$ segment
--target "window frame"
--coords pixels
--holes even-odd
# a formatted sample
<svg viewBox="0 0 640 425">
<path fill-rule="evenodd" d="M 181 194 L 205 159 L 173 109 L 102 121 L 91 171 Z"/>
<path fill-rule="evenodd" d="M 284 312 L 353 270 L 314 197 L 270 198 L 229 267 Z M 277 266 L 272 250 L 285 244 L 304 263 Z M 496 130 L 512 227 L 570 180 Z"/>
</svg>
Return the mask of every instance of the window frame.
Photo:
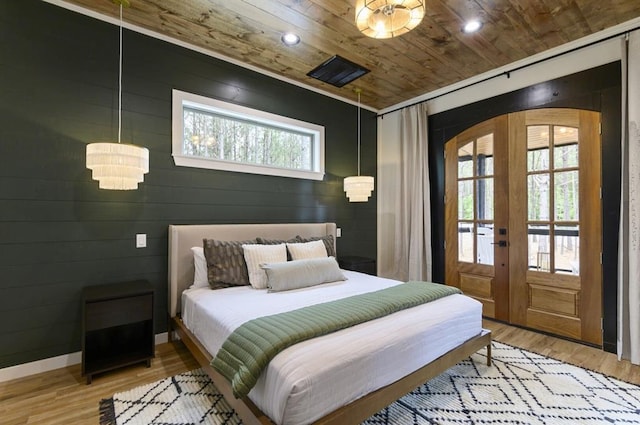
<svg viewBox="0 0 640 425">
<path fill-rule="evenodd" d="M 325 130 L 323 126 L 223 101 L 174 89 L 172 89 L 172 154 L 175 165 L 179 166 L 227 171 L 315 180 L 324 180 L 325 156 Z M 183 154 L 184 120 L 184 107 L 199 109 L 227 117 L 298 132 L 309 134 L 312 139 L 312 164 L 313 170 L 300 170 L 267 165 L 246 163 L 187 155 Z"/>
</svg>

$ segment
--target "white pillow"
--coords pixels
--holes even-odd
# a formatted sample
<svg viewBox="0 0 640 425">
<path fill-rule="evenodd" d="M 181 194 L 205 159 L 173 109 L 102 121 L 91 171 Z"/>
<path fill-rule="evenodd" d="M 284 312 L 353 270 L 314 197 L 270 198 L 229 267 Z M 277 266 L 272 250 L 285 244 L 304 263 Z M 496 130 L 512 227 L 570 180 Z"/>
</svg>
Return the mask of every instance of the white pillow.
<svg viewBox="0 0 640 425">
<path fill-rule="evenodd" d="M 205 287 L 209 286 L 207 270 L 207 263 L 205 258 L 204 253 L 203 247 L 196 246 L 191 248 L 193 254 L 194 272 L 194 279 L 193 284 L 191 288 L 201 287 Z"/>
<path fill-rule="evenodd" d="M 326 248 L 324 242 L 321 240 L 314 241 L 301 243 L 288 243 L 286 244 L 292 259 L 293 260 L 297 260 L 313 258 L 326 257 L 328 256 Z"/>
<path fill-rule="evenodd" d="M 270 245 L 254 244 L 242 244 L 245 261 L 247 265 L 248 275 L 252 287 L 256 289 L 263 289 L 267 288 L 267 277 L 265 272 L 260 266 L 266 263 L 278 263 L 287 261 L 287 252 L 285 244 Z"/>
<path fill-rule="evenodd" d="M 285 263 L 277 263 L 265 264 L 261 267 L 266 271 L 268 292 L 276 292 L 302 288 L 330 282 L 347 280 L 334 257 L 324 257 L 322 258 L 316 258 L 290 261 Z"/>
</svg>

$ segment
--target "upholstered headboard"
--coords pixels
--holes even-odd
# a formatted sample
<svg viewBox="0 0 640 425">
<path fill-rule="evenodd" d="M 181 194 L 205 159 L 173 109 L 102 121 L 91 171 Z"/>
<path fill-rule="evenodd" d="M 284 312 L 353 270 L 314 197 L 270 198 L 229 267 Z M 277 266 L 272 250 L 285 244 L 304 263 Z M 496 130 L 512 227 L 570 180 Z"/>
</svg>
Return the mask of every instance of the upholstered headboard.
<svg viewBox="0 0 640 425">
<path fill-rule="evenodd" d="M 170 316 L 174 318 L 181 310 L 181 293 L 193 283 L 194 274 L 193 257 L 190 248 L 196 246 L 202 246 L 204 238 L 228 241 L 244 240 L 262 237 L 269 239 L 290 239 L 298 235 L 305 237 L 313 237 L 331 235 L 336 239 L 336 223 L 294 223 L 290 224 L 230 224 L 208 225 L 169 225 L 169 253 L 168 257 L 169 301 L 168 305 Z"/>
</svg>

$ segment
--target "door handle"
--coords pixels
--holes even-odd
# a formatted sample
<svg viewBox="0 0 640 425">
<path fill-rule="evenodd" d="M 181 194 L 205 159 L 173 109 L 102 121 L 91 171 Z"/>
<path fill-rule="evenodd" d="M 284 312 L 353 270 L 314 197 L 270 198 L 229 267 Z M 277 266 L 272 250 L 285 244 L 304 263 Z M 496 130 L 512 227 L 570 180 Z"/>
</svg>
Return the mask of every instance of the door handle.
<svg viewBox="0 0 640 425">
<path fill-rule="evenodd" d="M 508 246 L 508 242 L 505 240 L 501 240 L 497 242 L 492 242 L 493 245 L 498 244 L 499 247 L 506 247 Z"/>
</svg>

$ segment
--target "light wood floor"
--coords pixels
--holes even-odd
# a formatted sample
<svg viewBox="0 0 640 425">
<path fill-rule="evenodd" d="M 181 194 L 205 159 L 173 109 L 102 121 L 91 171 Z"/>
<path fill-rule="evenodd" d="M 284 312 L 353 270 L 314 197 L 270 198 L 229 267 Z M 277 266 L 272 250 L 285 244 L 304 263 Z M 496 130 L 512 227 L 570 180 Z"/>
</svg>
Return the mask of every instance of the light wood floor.
<svg viewBox="0 0 640 425">
<path fill-rule="evenodd" d="M 182 344 L 165 343 L 156 346 L 156 356 L 152 361 L 152 366 L 148 368 L 141 364 L 120 369 L 94 376 L 92 384 L 86 386 L 86 380 L 81 375 L 80 365 L 73 366 L 39 374 L 17 380 L 0 383 L 0 424 L 5 425 L 30 424 L 46 425 L 99 424 L 99 400 L 111 397 L 114 393 L 123 391 L 197 368 L 197 362 Z"/>
<path fill-rule="evenodd" d="M 36 375 L 18 380 L 0 383 L 0 424 L 5 425 L 30 424 L 49 425 L 98 424 L 98 404 L 101 399 L 108 398 L 115 393 L 156 381 L 163 378 L 197 368 L 198 364 L 181 343 L 171 344 L 167 343 L 156 346 L 156 357 L 152 362 L 151 368 L 146 368 L 142 365 L 130 367 L 95 376 L 91 385 L 86 385 L 78 365 Z M 618 362 L 615 355 L 593 348 L 491 321 L 485 321 L 484 326 L 492 330 L 494 340 L 516 346 L 590 369 L 640 385 L 640 366 L 634 366 L 627 362 Z"/>
</svg>

